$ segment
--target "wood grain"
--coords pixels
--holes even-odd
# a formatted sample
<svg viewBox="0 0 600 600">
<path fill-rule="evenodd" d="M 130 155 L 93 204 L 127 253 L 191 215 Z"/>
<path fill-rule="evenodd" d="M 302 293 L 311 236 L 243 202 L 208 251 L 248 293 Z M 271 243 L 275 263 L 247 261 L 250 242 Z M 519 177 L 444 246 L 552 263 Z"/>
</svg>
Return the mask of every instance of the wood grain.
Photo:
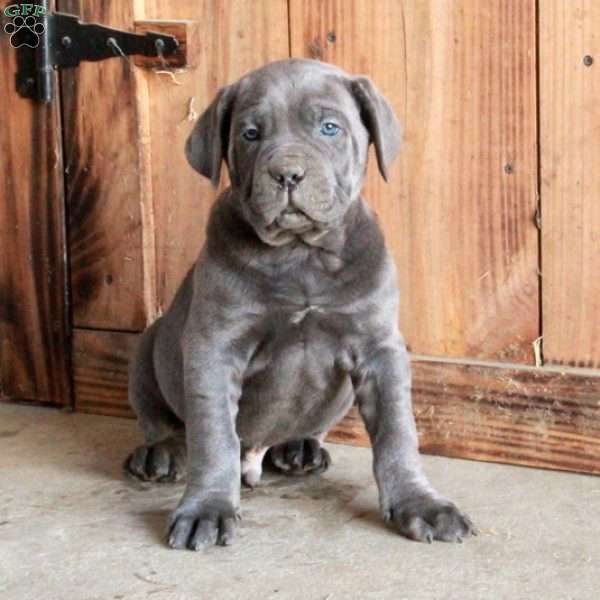
<svg viewBox="0 0 600 600">
<path fill-rule="evenodd" d="M 150 199 L 144 179 L 147 175 L 144 157 L 144 119 L 148 118 L 147 112 L 140 111 L 135 66 L 121 57 L 99 62 L 83 63 L 77 68 L 63 71 L 62 80 L 69 242 L 73 319 L 75 326 L 127 330 L 142 330 L 154 314 L 154 277 L 153 234 L 147 213 Z M 64 0 L 60 3 L 61 10 L 78 15 L 86 22 L 98 22 L 109 26 L 133 30 L 134 16 L 131 0 L 123 2 Z"/>
<path fill-rule="evenodd" d="M 156 234 L 156 259 L 158 303 L 161 309 L 166 308 L 190 266 L 195 260 L 204 241 L 204 231 L 215 194 L 209 182 L 191 169 L 184 156 L 185 141 L 197 117 L 211 102 L 219 87 L 233 82 L 246 72 L 267 62 L 288 56 L 288 17 L 286 0 L 271 0 L 267 2 L 248 2 L 240 0 L 222 3 L 193 0 L 147 0 L 136 15 L 137 19 L 182 19 L 198 21 L 200 25 L 200 48 L 195 68 L 176 73 L 177 82 L 165 74 L 145 73 L 149 89 L 151 123 L 150 132 L 152 164 L 152 193 L 154 200 L 154 219 Z"/>
<path fill-rule="evenodd" d="M 64 192 L 63 187 L 59 108 L 58 101 L 45 105 L 21 98 L 15 92 L 16 53 L 10 44 L 10 38 L 2 32 L 0 37 L 0 111 L 3 121 L 0 131 L 0 239 L 1 243 L 0 262 L 0 398 L 26 399 L 61 404 L 70 404 L 69 351 L 69 329 L 65 256 Z"/>
<path fill-rule="evenodd" d="M 562 372 L 558 370 L 510 367 L 453 363 L 419 360 L 413 362 L 413 399 L 421 449 L 425 453 L 497 462 L 600 474 L 600 371 L 584 374 L 573 370 Z M 73 359 L 76 408 L 81 411 L 120 416 L 133 416 L 127 404 L 127 363 L 136 346 L 137 334 L 75 330 Z M 329 441 L 368 446 L 368 438 L 361 420 L 355 409 L 330 433 Z"/>
<path fill-rule="evenodd" d="M 140 34 L 151 32 L 169 35 L 177 39 L 179 45 L 173 53 L 167 56 L 153 56 L 134 55 L 132 58 L 135 65 L 140 67 L 161 70 L 170 69 L 189 68 L 194 66 L 200 51 L 200 26 L 199 22 L 181 20 L 175 21 L 168 21 L 157 19 L 135 20 L 135 31 Z"/>
<path fill-rule="evenodd" d="M 600 3 L 593 0 L 564 1 L 560 0 L 540 0 L 540 118 L 542 229 L 543 350 L 545 360 L 549 363 L 586 367 L 600 367 L 600 101 Z M 587 55 L 593 61 L 588 67 L 583 61 Z"/>
<path fill-rule="evenodd" d="M 401 327 L 413 352 L 437 356 L 470 357 L 533 363 L 532 341 L 539 336 L 538 234 L 533 222 L 536 208 L 536 142 L 535 3 L 516 0 L 467 0 L 459 2 L 377 0 L 290 0 L 291 54 L 334 62 L 353 73 L 367 73 L 390 100 L 405 128 L 405 143 L 401 158 L 392 170 L 390 186 L 383 184 L 372 160 L 365 195 L 377 211 L 398 266 L 402 292 Z"/>
<path fill-rule="evenodd" d="M 75 328 L 73 334 L 73 375 L 75 399 L 75 409 L 80 412 L 108 415 L 133 417 L 133 413 L 127 402 L 128 363 L 134 353 L 139 336 L 135 334 L 119 332 L 85 330 Z"/>
<path fill-rule="evenodd" d="M 437 362 L 413 362 L 413 402 L 422 453 L 530 466 L 600 474 L 600 371 L 592 375 L 536 369 L 523 369 Z M 355 408 L 329 436 L 329 440 L 368 446 L 368 436 L 357 413 Z"/>
</svg>

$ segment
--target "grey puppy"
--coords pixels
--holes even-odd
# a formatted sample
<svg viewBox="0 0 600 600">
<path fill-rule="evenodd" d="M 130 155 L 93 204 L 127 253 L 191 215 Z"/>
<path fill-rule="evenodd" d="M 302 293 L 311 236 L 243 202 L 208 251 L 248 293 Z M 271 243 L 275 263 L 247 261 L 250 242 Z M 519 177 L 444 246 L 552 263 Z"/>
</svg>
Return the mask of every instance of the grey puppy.
<svg viewBox="0 0 600 600">
<path fill-rule="evenodd" d="M 287 472 L 298 473 L 325 470 L 330 460 L 320 443 L 329 429 L 342 418 L 352 404 L 357 403 L 371 440 L 382 514 L 400 533 L 419 541 L 458 541 L 476 532 L 469 518 L 431 487 L 421 468 L 411 403 L 409 358 L 397 327 L 398 294 L 394 267 L 375 216 L 361 197 L 369 143 L 374 145 L 380 174 L 384 177 L 400 146 L 400 129 L 392 110 L 367 77 L 351 77 L 338 68 L 319 62 L 293 59 L 272 63 L 223 88 L 198 122 L 188 140 L 186 154 L 192 167 L 218 185 L 222 161 L 228 165 L 231 183 L 215 203 L 207 229 L 207 240 L 198 260 L 184 280 L 169 310 L 144 332 L 130 374 L 130 398 L 146 440 L 126 461 L 127 471 L 144 480 L 178 480 L 187 466 L 187 481 L 184 495 L 169 520 L 168 542 L 171 547 L 197 549 L 207 544 L 230 544 L 239 512 L 241 480 L 252 487 L 260 480 L 262 459 L 270 447 L 274 464 Z"/>
</svg>

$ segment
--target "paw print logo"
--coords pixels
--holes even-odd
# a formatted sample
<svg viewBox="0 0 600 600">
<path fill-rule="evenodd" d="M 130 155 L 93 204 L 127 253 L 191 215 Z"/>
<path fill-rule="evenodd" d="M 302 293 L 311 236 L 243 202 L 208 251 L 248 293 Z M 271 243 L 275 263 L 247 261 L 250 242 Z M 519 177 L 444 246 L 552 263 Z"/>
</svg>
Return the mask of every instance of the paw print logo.
<svg viewBox="0 0 600 600">
<path fill-rule="evenodd" d="M 39 45 L 40 37 L 45 32 L 45 27 L 43 23 L 37 21 L 33 14 L 25 17 L 19 15 L 14 17 L 12 21 L 5 24 L 4 31 L 11 36 L 10 41 L 11 45 L 15 48 L 23 46 L 27 46 L 31 48 L 35 48 Z"/>
</svg>

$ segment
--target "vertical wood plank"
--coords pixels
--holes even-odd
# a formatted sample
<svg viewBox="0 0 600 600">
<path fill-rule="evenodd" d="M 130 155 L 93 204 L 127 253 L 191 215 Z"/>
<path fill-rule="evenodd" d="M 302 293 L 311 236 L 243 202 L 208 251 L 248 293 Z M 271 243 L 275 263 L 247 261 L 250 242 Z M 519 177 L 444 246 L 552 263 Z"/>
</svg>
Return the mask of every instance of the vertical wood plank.
<svg viewBox="0 0 600 600">
<path fill-rule="evenodd" d="M 9 36 L 0 32 L 0 111 L 3 121 L 0 131 L 0 240 L 3 250 L 0 254 L 0 399 L 16 398 L 63 404 L 70 403 L 69 349 L 64 210 L 64 196 L 62 170 L 62 155 L 58 101 L 45 105 L 19 97 L 15 90 L 16 52 L 11 46 Z"/>
<path fill-rule="evenodd" d="M 78 68 L 62 71 L 69 243 L 74 326 L 126 330 L 142 330 L 152 317 L 154 297 L 152 288 L 154 275 L 153 234 L 147 213 L 148 179 L 143 145 L 149 142 L 144 134 L 146 113 L 141 114 L 137 94 L 136 67 L 123 57 L 97 62 L 82 62 Z M 134 22 L 133 1 L 117 2 L 62 0 L 59 5 L 62 11 L 80 15 L 82 20 L 132 30 Z"/>
<path fill-rule="evenodd" d="M 532 342 L 539 334 L 538 234 L 535 225 L 537 165 L 536 154 L 535 3 L 516 0 L 414 1 L 380 0 L 291 0 L 291 54 L 334 62 L 353 73 L 367 73 L 391 101 L 405 129 L 405 143 L 400 160 L 396 163 L 388 186 L 379 178 L 372 160 L 365 195 L 380 216 L 386 237 L 398 265 L 401 287 L 401 327 L 413 352 L 437 356 L 470 357 L 531 363 L 533 359 Z"/>
<path fill-rule="evenodd" d="M 151 113 L 150 136 L 152 164 L 152 194 L 154 201 L 154 219 L 156 234 L 157 290 L 160 307 L 166 308 L 188 269 L 195 260 L 204 241 L 204 232 L 215 194 L 209 182 L 192 170 L 184 156 L 185 141 L 197 117 L 211 102 L 219 87 L 233 82 L 246 72 L 267 62 L 287 57 L 289 53 L 287 1 L 250 2 L 239 0 L 224 2 L 189 0 L 148 0 L 142 3 L 135 17 L 151 19 L 184 19 L 199 22 L 201 49 L 193 68 L 175 74 L 176 81 L 167 75 L 150 71 L 146 73 Z"/>
<path fill-rule="evenodd" d="M 549 363 L 586 367 L 600 367 L 600 31 L 600 4 L 593 0 L 540 0 L 540 110 L 542 229 L 543 348 L 545 360 Z"/>
</svg>

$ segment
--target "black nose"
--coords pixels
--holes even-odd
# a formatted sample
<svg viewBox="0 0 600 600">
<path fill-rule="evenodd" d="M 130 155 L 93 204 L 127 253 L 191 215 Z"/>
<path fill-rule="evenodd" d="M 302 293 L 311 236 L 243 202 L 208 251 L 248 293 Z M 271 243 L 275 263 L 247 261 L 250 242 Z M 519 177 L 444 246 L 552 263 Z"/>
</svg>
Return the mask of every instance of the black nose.
<svg viewBox="0 0 600 600">
<path fill-rule="evenodd" d="M 291 189 L 297 186 L 303 179 L 305 175 L 305 168 L 298 164 L 294 164 L 286 163 L 285 164 L 273 165 L 269 166 L 269 174 L 281 187 Z"/>
</svg>

